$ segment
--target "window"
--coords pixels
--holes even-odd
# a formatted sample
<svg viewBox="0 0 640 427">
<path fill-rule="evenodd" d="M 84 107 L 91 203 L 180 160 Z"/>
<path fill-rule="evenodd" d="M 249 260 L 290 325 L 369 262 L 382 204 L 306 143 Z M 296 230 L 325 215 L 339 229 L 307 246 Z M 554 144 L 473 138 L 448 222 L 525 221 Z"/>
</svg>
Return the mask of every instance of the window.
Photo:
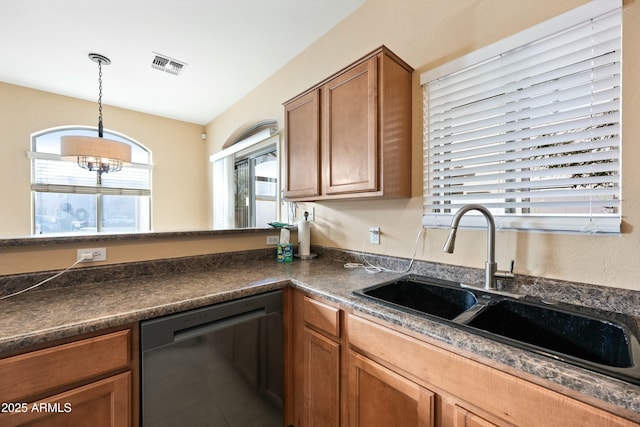
<svg viewBox="0 0 640 427">
<path fill-rule="evenodd" d="M 483 204 L 494 214 L 498 228 L 599 233 L 619 233 L 621 218 L 620 190 L 621 82 L 621 5 L 619 1 L 595 0 L 581 7 L 421 75 L 424 98 L 424 225 L 433 227 L 448 226 L 457 209 L 469 203 Z M 466 226 L 485 226 L 483 218 L 466 216 Z"/>
<path fill-rule="evenodd" d="M 213 171 L 213 229 L 221 229 L 258 227 L 262 228 L 267 227 L 269 222 L 279 221 L 280 202 L 278 180 L 279 169 L 278 152 L 279 135 L 272 135 L 272 128 L 265 131 L 235 144 L 211 156 Z"/>
<path fill-rule="evenodd" d="M 235 228 L 260 227 L 268 227 L 268 223 L 277 220 L 278 216 L 277 186 L 278 168 L 277 152 L 275 146 L 270 146 L 265 150 L 253 151 L 245 156 L 236 157 L 235 162 Z"/>
<path fill-rule="evenodd" d="M 104 137 L 129 144 L 132 148 L 132 164 L 118 172 L 103 174 L 101 187 L 96 185 L 96 172 L 91 172 L 77 166 L 74 162 L 60 160 L 60 137 L 66 135 L 79 135 L 96 136 L 97 130 L 92 128 L 78 127 L 66 127 L 42 131 L 32 136 L 31 158 L 32 172 L 31 184 L 33 212 L 33 234 L 66 233 L 101 233 L 150 231 L 151 153 L 139 144 L 125 136 L 105 131 Z"/>
</svg>

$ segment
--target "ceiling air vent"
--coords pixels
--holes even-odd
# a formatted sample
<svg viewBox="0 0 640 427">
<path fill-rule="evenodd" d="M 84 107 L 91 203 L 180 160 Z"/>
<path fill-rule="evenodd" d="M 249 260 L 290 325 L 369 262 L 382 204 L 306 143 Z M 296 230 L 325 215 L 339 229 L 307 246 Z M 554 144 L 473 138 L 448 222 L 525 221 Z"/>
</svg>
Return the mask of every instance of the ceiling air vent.
<svg viewBox="0 0 640 427">
<path fill-rule="evenodd" d="M 157 53 L 153 52 L 152 68 L 169 73 L 175 75 L 179 75 L 179 74 L 187 64 Z"/>
<path fill-rule="evenodd" d="M 166 72 L 173 74 L 178 75 L 184 66 L 185 65 L 181 63 L 173 60 L 170 60 L 168 65 L 165 69 Z"/>
</svg>

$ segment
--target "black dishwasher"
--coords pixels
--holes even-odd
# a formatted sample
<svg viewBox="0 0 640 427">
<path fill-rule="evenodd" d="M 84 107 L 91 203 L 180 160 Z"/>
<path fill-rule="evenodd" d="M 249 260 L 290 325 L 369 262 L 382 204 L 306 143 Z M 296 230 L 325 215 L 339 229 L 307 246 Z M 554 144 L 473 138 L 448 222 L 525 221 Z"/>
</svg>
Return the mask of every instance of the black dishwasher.
<svg viewBox="0 0 640 427">
<path fill-rule="evenodd" d="M 283 423 L 283 350 L 282 291 L 274 291 L 141 322 L 141 414 L 143 427 L 162 426 L 261 427 L 281 427 Z"/>
</svg>

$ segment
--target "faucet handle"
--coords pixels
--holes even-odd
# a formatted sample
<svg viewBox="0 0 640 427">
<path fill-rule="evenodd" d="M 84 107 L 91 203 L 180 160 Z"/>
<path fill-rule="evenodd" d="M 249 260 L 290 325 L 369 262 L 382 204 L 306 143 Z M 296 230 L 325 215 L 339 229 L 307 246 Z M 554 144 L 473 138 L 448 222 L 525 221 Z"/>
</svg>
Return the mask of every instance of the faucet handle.
<svg viewBox="0 0 640 427">
<path fill-rule="evenodd" d="M 514 276 L 513 270 L 514 270 L 515 261 L 512 259 L 510 264 L 510 268 L 509 271 L 507 271 L 499 270 L 495 272 L 495 277 L 512 279 Z"/>
</svg>

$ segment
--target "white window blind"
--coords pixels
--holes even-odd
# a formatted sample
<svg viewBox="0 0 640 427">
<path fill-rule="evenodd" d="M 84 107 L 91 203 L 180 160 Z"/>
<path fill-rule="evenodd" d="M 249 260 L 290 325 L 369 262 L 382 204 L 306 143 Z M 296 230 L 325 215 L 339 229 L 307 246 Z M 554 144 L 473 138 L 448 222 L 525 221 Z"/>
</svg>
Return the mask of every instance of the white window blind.
<svg viewBox="0 0 640 427">
<path fill-rule="evenodd" d="M 579 8 L 421 75 L 424 97 L 424 225 L 433 227 L 450 226 L 451 218 L 460 207 L 472 203 L 481 204 L 492 210 L 499 228 L 600 233 L 616 233 L 620 231 L 621 212 L 620 199 L 621 76 L 621 1 L 595 0 Z M 468 215 L 461 224 L 468 226 L 485 226 L 484 219 Z"/>
<path fill-rule="evenodd" d="M 92 194 L 98 192 L 105 194 L 125 194 L 149 196 L 151 192 L 150 185 L 150 165 L 132 164 L 127 166 L 117 173 L 111 173 L 103 174 L 102 184 L 98 190 L 96 186 L 96 179 L 95 172 L 91 173 L 79 167 L 73 162 L 61 161 L 58 155 L 30 152 L 29 157 L 33 160 L 32 173 L 32 191 Z"/>
</svg>

